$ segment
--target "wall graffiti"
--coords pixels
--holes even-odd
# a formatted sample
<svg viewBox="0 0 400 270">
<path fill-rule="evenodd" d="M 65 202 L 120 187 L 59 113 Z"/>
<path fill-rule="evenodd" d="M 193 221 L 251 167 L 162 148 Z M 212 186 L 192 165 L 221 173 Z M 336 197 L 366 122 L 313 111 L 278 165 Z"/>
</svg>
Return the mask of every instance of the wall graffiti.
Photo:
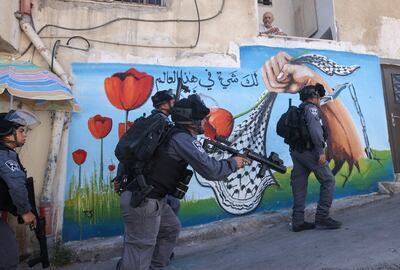
<svg viewBox="0 0 400 270">
<path fill-rule="evenodd" d="M 286 175 L 269 170 L 262 178 L 258 176 L 259 165 L 255 162 L 231 175 L 225 182 L 211 182 L 195 174 L 190 184 L 190 189 L 183 201 L 179 216 L 184 226 L 204 223 L 254 211 L 274 210 L 291 206 L 290 178 L 291 162 L 287 146 L 275 132 L 277 119 L 287 108 L 289 98 L 295 105 L 299 103 L 297 92 L 303 85 L 319 83 L 324 84 L 328 91 L 322 110 L 327 119 L 330 136 L 327 155 L 337 180 L 336 197 L 366 193 L 376 190 L 377 181 L 391 178 L 393 173 L 385 119 L 385 113 L 378 58 L 374 56 L 332 51 L 276 48 L 260 46 L 245 46 L 240 49 L 241 68 L 191 67 L 181 67 L 129 64 L 73 64 L 77 97 L 83 111 L 73 116 L 70 134 L 68 171 L 68 185 L 66 189 L 63 233 L 65 241 L 121 234 L 123 229 L 119 208 L 119 198 L 113 191 L 111 181 L 115 175 L 117 161 L 113 153 L 116 143 L 125 131 L 125 123 L 131 126 L 136 118 L 151 111 L 151 103 L 147 99 L 158 90 L 176 89 L 179 77 L 188 88 L 183 91 L 183 96 L 193 93 L 198 93 L 212 110 L 208 120 L 207 136 L 223 135 L 239 150 L 249 148 L 255 152 L 266 155 L 273 151 L 278 153 L 288 167 Z M 317 181 L 311 177 L 307 202 L 316 201 L 319 192 Z M 226 157 L 228 153 L 218 152 L 213 155 L 217 159 Z"/>
</svg>

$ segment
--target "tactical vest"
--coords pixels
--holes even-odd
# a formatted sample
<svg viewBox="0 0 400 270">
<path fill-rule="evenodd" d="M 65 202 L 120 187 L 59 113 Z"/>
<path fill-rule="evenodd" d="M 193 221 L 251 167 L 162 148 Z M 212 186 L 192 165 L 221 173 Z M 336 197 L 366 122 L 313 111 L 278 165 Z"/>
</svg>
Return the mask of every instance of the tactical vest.
<svg viewBox="0 0 400 270">
<path fill-rule="evenodd" d="M 153 186 L 154 188 L 151 192 L 148 197 L 158 199 L 162 198 L 168 194 L 172 194 L 176 189 L 180 181 L 185 175 L 186 170 L 188 163 L 184 161 L 177 161 L 167 155 L 166 150 L 168 143 L 173 135 L 179 133 L 188 133 L 190 132 L 185 130 L 177 127 L 173 127 L 165 141 L 157 150 L 152 160 L 151 161 L 151 165 L 149 169 L 145 171 L 144 175 L 147 183 Z"/>
<path fill-rule="evenodd" d="M 314 145 L 311 140 L 311 138 L 307 125 L 305 118 L 305 113 L 304 109 L 307 104 L 313 104 L 309 102 L 303 102 L 299 107 L 299 112 L 300 122 L 304 124 L 300 125 L 299 126 L 300 139 L 293 145 L 290 145 L 290 148 L 297 151 L 301 153 L 307 150 L 313 150 L 315 146 Z M 327 128 L 323 125 L 322 124 L 323 136 L 325 142 L 326 142 L 328 138 Z"/>
<path fill-rule="evenodd" d="M 0 175 L 0 211 L 6 211 L 16 216 L 17 216 L 17 211 L 16 207 L 13 203 L 11 197 L 9 193 L 9 189 L 6 183 Z M 0 143 L 0 151 L 14 151 L 3 144 L 1 143 Z M 21 170 L 25 170 L 20 161 L 17 155 L 17 161 L 21 169 Z"/>
</svg>

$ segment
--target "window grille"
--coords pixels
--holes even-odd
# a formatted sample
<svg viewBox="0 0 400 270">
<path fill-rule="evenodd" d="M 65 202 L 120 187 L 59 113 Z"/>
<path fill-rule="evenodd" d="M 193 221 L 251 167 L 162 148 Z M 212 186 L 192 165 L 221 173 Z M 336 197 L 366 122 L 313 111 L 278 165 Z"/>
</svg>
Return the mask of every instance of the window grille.
<svg viewBox="0 0 400 270">
<path fill-rule="evenodd" d="M 115 2 L 132 3 L 136 3 L 148 5 L 152 5 L 165 6 L 165 0 L 114 0 Z"/>
<path fill-rule="evenodd" d="M 395 99 L 395 103 L 400 104 L 400 74 L 392 74 L 392 82 L 394 95 Z"/>
<path fill-rule="evenodd" d="M 267 5 L 272 5 L 272 0 L 258 0 L 259 5 L 260 4 Z"/>
</svg>

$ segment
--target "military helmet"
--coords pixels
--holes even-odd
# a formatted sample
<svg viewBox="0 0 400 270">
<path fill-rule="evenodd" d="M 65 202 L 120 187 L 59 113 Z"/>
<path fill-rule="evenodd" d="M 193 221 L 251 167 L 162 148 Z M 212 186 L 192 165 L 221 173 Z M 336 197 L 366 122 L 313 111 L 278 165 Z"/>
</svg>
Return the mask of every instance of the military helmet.
<svg viewBox="0 0 400 270">
<path fill-rule="evenodd" d="M 151 98 L 153 105 L 153 107 L 156 107 L 175 98 L 175 96 L 172 89 L 168 89 L 170 90 L 164 90 L 156 92 Z"/>
<path fill-rule="evenodd" d="M 201 99 L 199 95 L 193 94 L 185 98 L 179 100 L 175 104 L 171 111 L 171 115 L 172 121 L 178 124 L 190 124 L 194 122 L 203 120 L 209 113 L 211 111 L 206 106 Z"/>
<path fill-rule="evenodd" d="M 13 110 L 11 110 L 7 113 L 0 113 L 0 136 L 6 136 L 12 134 L 18 127 L 23 126 L 27 126 L 32 127 L 37 125 L 41 123 L 40 122 L 37 118 L 37 117 L 30 113 L 25 111 Z"/>
<path fill-rule="evenodd" d="M 311 97 L 324 97 L 325 95 L 325 91 L 324 86 L 318 83 L 315 85 L 309 85 L 302 88 L 299 92 L 301 101 L 305 101 L 307 99 Z"/>
</svg>

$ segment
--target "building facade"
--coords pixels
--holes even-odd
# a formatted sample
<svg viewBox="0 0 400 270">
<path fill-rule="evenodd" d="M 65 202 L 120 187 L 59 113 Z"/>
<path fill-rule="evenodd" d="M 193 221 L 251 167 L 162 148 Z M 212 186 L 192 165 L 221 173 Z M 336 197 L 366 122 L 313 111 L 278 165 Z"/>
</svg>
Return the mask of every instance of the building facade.
<svg viewBox="0 0 400 270">
<path fill-rule="evenodd" d="M 289 98 L 298 103 L 295 87 L 305 83 L 296 73 L 307 72 L 307 81 L 323 83 L 330 90 L 331 102 L 326 104 L 333 134 L 329 147 L 332 167 L 337 176 L 337 197 L 376 191 L 379 180 L 394 180 L 400 171 L 399 133 L 400 129 L 400 103 L 398 85 L 398 60 L 400 56 L 395 35 L 400 15 L 395 8 L 400 0 L 378 1 L 281 0 L 277 1 L 233 0 L 206 1 L 202 0 L 127 1 L 108 0 L 4 0 L 5 6 L 0 12 L 2 23 L 0 27 L 0 60 L 5 63 L 28 61 L 48 69 L 57 63 L 66 76 L 81 109 L 79 113 L 66 113 L 58 124 L 58 133 L 54 131 L 59 115 L 51 111 L 34 111 L 42 121 L 42 125 L 31 132 L 27 144 L 21 151 L 22 160 L 35 180 L 38 203 L 50 203 L 51 235 L 63 235 L 65 241 L 120 234 L 122 230 L 118 209 L 118 197 L 111 192 L 109 181 L 116 174 L 113 166 L 118 163 L 112 152 L 118 140 L 118 126 L 125 121 L 123 110 L 118 110 L 105 93 L 105 81 L 118 71 L 133 75 L 143 72 L 152 77 L 154 83 L 148 90 L 150 94 L 163 89 L 176 88 L 178 78 L 182 78 L 192 93 L 199 93 L 223 120 L 214 127 L 224 133 L 240 149 L 247 147 L 265 155 L 273 151 L 278 153 L 288 166 L 290 173 L 291 164 L 287 147 L 273 132 L 278 116 L 285 111 Z M 231 177 L 229 184 L 218 184 L 196 176 L 183 203 L 180 218 L 185 226 L 200 224 L 254 211 L 275 210 L 290 207 L 289 174 L 282 175 L 269 170 L 263 178 L 256 176 L 258 165 L 254 163 L 247 169 Z M 274 13 L 274 25 L 282 29 L 288 36 L 261 35 L 259 29 L 265 11 Z M 97 138 L 87 124 L 97 116 L 113 120 L 105 135 Z M 129 111 L 129 121 L 133 121 L 142 114 L 151 110 L 151 105 L 146 96 L 139 108 Z M 275 79 L 283 70 L 279 63 L 293 65 L 293 72 L 285 74 L 289 80 L 283 86 Z M 309 202 L 315 201 L 318 192 L 316 182 L 311 180 Z M 86 151 L 84 163 L 75 161 L 72 154 L 79 149 Z M 10 102 L 6 93 L 1 100 L 1 111 L 7 110 Z M 29 46 L 33 36 L 40 39 L 44 47 Z M 30 37 L 22 26 L 24 22 L 31 25 L 34 33 Z M 33 110 L 18 98 L 14 104 L 27 110 Z M 19 234 L 23 240 L 30 233 L 20 228 Z M 55 152 L 57 158 L 52 170 L 48 168 Z M 42 57 L 47 48 L 50 58 Z"/>
</svg>

